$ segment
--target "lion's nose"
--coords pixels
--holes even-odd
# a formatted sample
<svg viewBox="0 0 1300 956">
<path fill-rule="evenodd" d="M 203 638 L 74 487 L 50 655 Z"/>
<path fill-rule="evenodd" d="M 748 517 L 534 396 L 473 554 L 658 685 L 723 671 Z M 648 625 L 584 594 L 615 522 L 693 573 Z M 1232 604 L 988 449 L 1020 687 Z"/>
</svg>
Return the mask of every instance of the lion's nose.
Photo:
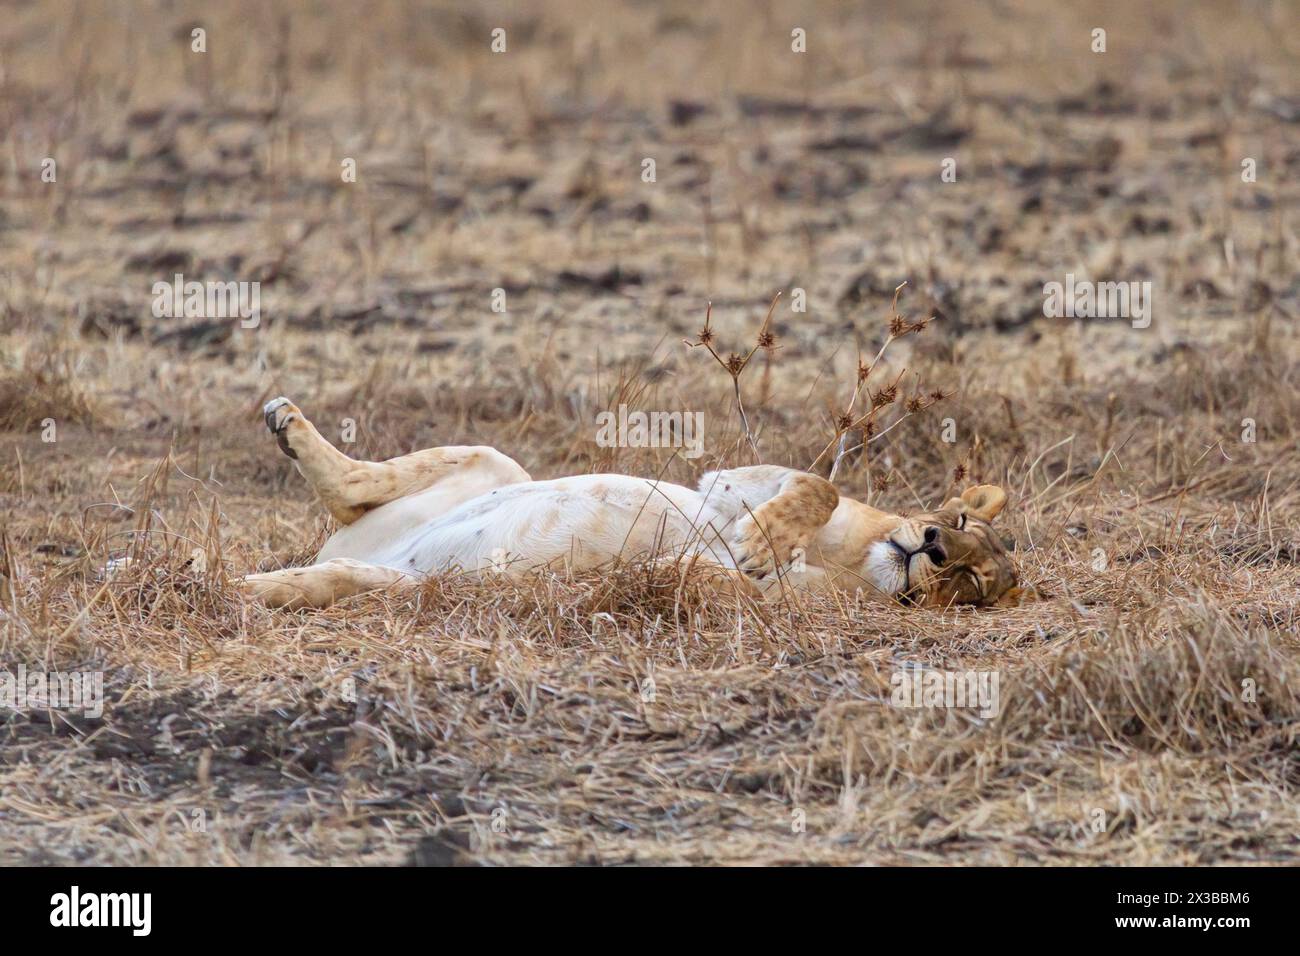
<svg viewBox="0 0 1300 956">
<path fill-rule="evenodd" d="M 921 552 L 928 556 L 933 564 L 937 567 L 942 566 L 946 561 L 946 554 L 939 542 L 940 533 L 938 528 L 934 526 L 928 526 L 923 533 L 924 544 Z"/>
</svg>

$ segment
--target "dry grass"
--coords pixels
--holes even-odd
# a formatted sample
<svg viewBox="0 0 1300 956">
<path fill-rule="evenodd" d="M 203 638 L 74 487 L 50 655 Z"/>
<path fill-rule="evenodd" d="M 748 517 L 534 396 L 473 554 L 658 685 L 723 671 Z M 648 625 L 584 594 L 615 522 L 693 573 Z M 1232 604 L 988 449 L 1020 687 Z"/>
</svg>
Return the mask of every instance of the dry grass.
<svg viewBox="0 0 1300 956">
<path fill-rule="evenodd" d="M 887 7 L 869 24 L 839 4 L 806 13 L 810 55 L 788 56 L 788 17 L 774 7 L 742 18 L 720 4 L 624 5 L 594 23 L 575 3 L 524 14 L 382 3 L 362 28 L 304 5 L 282 20 L 251 2 L 210 14 L 143 2 L 129 13 L 18 2 L 0 20 L 0 147 L 8 158 L 0 223 L 0 667 L 104 668 L 110 703 L 102 721 L 54 711 L 0 718 L 0 861 L 123 863 L 528 862 L 1161 863 L 1294 862 L 1300 857 L 1300 452 L 1296 198 L 1295 50 L 1274 3 L 1229 21 L 1211 5 L 1102 6 L 1088 16 L 998 3 L 932 15 Z M 866 455 L 842 458 L 836 484 L 883 507 L 920 510 L 953 491 L 955 472 L 1011 490 L 1004 526 L 1043 601 L 1011 611 L 924 612 L 821 597 L 762 605 L 712 598 L 644 566 L 504 585 L 436 578 L 412 599 L 365 596 L 322 612 L 272 613 L 239 600 L 231 575 L 310 559 L 328 524 L 260 423 L 261 401 L 288 393 L 333 437 L 353 418 L 356 457 L 385 457 L 432 444 L 494 443 L 540 478 L 598 468 L 690 481 L 719 464 L 762 460 L 807 467 L 898 378 L 898 401 L 880 406 Z M 1041 319 L 1042 284 L 1067 272 L 1154 281 L 1159 311 L 1151 328 Z M 263 280 L 264 326 L 254 331 L 151 317 L 149 288 L 174 273 Z M 619 405 L 706 412 L 706 455 L 691 462 L 661 450 L 595 446 L 595 414 Z M 893 707 L 890 678 L 903 667 L 998 671 L 1000 713 Z M 748 352 L 776 290 L 775 349 L 754 352 L 739 391 L 694 341 L 710 301 L 718 356 Z M 907 281 L 899 309 L 932 325 L 893 343 L 845 422 L 859 366 L 887 341 L 892 290 Z M 207 16 L 211 55 L 196 61 L 177 37 Z M 29 174 L 46 154 L 60 157 L 58 186 L 38 191 Z M 1111 55 L 1085 53 L 1094 16 L 1110 25 Z M 499 20 L 515 52 L 493 59 L 483 39 Z M 910 396 L 946 395 L 897 426 Z M 339 157 L 358 157 L 359 183 L 338 184 Z M 938 159 L 959 157 L 959 183 L 939 184 Z M 1243 155 L 1260 158 L 1260 183 L 1239 183 Z M 658 183 L 639 181 L 645 155 L 658 157 Z M 789 311 L 794 286 L 808 290 L 809 312 Z M 488 310 L 495 287 L 507 289 L 509 313 Z M 106 561 L 127 555 L 132 564 L 106 580 Z"/>
</svg>

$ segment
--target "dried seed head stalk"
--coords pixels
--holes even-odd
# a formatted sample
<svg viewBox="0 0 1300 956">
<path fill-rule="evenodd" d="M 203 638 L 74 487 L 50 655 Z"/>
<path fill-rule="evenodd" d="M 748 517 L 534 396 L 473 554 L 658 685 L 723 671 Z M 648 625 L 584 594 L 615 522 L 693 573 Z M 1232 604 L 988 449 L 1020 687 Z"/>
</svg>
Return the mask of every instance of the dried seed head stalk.
<svg viewBox="0 0 1300 956">
<path fill-rule="evenodd" d="M 902 337 L 923 331 L 933 318 L 911 322 L 897 310 L 898 302 L 906 281 L 895 288 L 887 326 L 888 334 L 882 346 L 869 363 L 859 358 L 855 386 L 845 410 L 834 415 L 836 430 L 835 435 L 810 466 L 811 471 L 834 448 L 835 454 L 828 476 L 833 481 L 843 460 L 860 455 L 868 443 L 881 437 L 905 419 L 927 408 L 946 397 L 941 390 L 931 391 L 927 396 L 920 392 L 904 400 L 904 413 L 882 430 L 878 430 L 876 418 L 880 411 L 897 403 L 899 396 L 899 385 L 905 369 L 890 383 L 873 392 L 867 386 L 868 380 L 892 343 Z M 864 388 L 869 396 L 869 408 L 864 414 L 855 411 Z M 890 483 L 886 480 L 882 483 L 876 483 L 874 487 L 885 488 Z"/>
<path fill-rule="evenodd" d="M 688 348 L 704 347 L 719 366 L 725 370 L 731 379 L 738 412 L 746 438 L 756 458 L 761 461 L 755 436 L 752 432 L 741 394 L 740 379 L 755 354 L 761 349 L 770 356 L 778 349 L 776 336 L 770 329 L 772 316 L 782 293 L 778 292 L 771 302 L 766 316 L 756 336 L 754 345 L 744 356 L 733 352 L 724 360 L 713 345 L 715 335 L 711 327 L 711 302 L 707 305 L 705 322 L 695 341 L 683 340 Z"/>
<path fill-rule="evenodd" d="M 963 457 L 953 469 L 952 483 L 953 489 L 960 489 L 963 483 L 972 473 L 972 460 L 977 464 L 982 450 L 983 439 L 977 434 Z"/>
</svg>

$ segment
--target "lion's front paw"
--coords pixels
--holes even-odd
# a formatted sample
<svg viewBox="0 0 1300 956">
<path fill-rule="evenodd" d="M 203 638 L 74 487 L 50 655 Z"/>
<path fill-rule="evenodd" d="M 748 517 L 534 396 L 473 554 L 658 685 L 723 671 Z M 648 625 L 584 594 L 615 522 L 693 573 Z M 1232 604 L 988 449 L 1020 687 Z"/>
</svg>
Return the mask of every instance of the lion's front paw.
<svg viewBox="0 0 1300 956">
<path fill-rule="evenodd" d="M 733 544 L 734 553 L 740 570 L 760 580 L 787 563 L 796 544 L 795 538 L 779 525 L 769 522 L 765 526 L 756 521 L 753 515 L 745 515 L 737 523 Z"/>
<path fill-rule="evenodd" d="M 761 600 L 764 593 L 760 586 L 754 583 L 746 574 L 733 569 L 712 565 L 701 568 L 697 567 L 692 569 L 685 579 L 685 583 L 695 582 L 713 592 L 730 588 L 737 594 L 755 601 Z"/>
<path fill-rule="evenodd" d="M 263 412 L 267 427 L 276 438 L 278 446 L 288 457 L 296 459 L 298 456 L 291 446 L 289 428 L 293 423 L 303 421 L 302 412 L 286 397 L 278 397 L 264 404 Z"/>
</svg>

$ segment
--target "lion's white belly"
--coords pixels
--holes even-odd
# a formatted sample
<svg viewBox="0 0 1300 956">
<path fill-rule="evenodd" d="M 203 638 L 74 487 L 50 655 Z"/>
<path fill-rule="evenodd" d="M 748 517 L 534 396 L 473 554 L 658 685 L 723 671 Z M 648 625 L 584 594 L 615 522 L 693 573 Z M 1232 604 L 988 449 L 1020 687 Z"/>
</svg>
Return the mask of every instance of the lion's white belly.
<svg viewBox="0 0 1300 956">
<path fill-rule="evenodd" d="M 618 557 L 704 551 L 725 565 L 730 563 L 726 548 L 719 544 L 718 536 L 730 530 L 730 522 L 698 492 L 678 485 L 619 475 L 590 475 L 499 487 L 463 501 L 450 501 L 439 488 L 385 504 L 340 530 L 322 549 L 318 561 L 347 557 L 415 574 L 451 569 L 523 571 L 553 562 L 580 568 L 594 567 Z"/>
</svg>

